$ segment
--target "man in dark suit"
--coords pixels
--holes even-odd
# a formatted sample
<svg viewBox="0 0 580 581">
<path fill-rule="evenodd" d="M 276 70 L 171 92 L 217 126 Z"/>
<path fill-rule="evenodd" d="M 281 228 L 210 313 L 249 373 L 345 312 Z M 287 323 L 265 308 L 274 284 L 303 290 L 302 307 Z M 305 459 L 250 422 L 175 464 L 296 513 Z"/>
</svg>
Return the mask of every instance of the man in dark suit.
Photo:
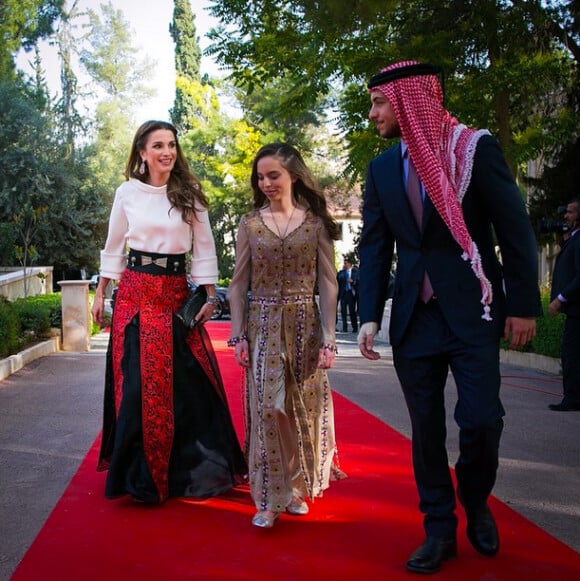
<svg viewBox="0 0 580 581">
<path fill-rule="evenodd" d="M 414 472 L 424 517 L 425 541 L 407 560 L 408 571 L 430 574 L 438 570 L 443 560 L 456 556 L 456 499 L 447 456 L 444 392 L 449 369 L 453 374 L 459 398 L 453 415 L 459 427 L 459 457 L 456 464 L 457 494 L 467 513 L 467 536 L 476 550 L 489 557 L 498 553 L 499 533 L 487 502 L 495 482 L 504 412 L 500 399 L 499 342 L 502 335 L 514 349 L 525 344 L 535 336 L 535 317 L 541 314 L 535 238 L 523 201 L 496 140 L 486 131 L 470 129 L 462 125 L 444 109 L 438 68 L 410 61 L 390 65 L 370 80 L 371 118 L 383 138 L 401 138 L 400 142 L 372 160 L 368 168 L 363 205 L 363 227 L 360 243 L 360 331 L 357 339 L 362 355 L 371 360 L 381 357 L 372 347 L 383 313 L 395 243 L 397 252 L 395 287 L 390 319 L 390 337 L 396 369 L 410 415 Z M 496 233 L 503 265 L 499 264 L 494 248 Z"/>
<path fill-rule="evenodd" d="M 561 352 L 563 383 L 563 400 L 557 404 L 550 404 L 549 408 L 554 411 L 580 411 L 580 234 L 580 199 L 575 198 L 568 203 L 565 215 L 565 220 L 569 230 L 569 237 L 563 242 L 561 250 L 556 259 L 552 280 L 551 295 L 551 302 L 548 308 L 548 313 L 553 317 L 560 311 L 566 315 L 565 325 L 562 337 Z"/>
<path fill-rule="evenodd" d="M 347 311 L 350 318 L 353 332 L 358 332 L 357 306 L 358 298 L 357 293 L 359 277 L 358 271 L 349 260 L 345 258 L 342 269 L 337 273 L 338 289 L 338 299 L 340 304 L 342 324 L 342 332 L 347 332 Z"/>
</svg>

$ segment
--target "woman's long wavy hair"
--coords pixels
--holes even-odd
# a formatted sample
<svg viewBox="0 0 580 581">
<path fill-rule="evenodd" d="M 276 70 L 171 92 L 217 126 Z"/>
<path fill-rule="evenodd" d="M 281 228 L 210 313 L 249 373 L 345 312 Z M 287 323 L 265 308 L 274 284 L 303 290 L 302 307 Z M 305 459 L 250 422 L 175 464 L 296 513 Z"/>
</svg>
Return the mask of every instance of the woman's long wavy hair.
<svg viewBox="0 0 580 581">
<path fill-rule="evenodd" d="M 203 191 L 200 181 L 191 170 L 179 144 L 176 128 L 170 123 L 163 121 L 151 120 L 142 124 L 138 129 L 134 137 L 129 157 L 127 161 L 124 174 L 127 179 L 135 178 L 147 184 L 149 169 L 145 163 L 145 171 L 142 175 L 139 171 L 142 160 L 139 153 L 144 150 L 151 133 L 159 129 L 172 131 L 176 145 L 176 159 L 167 184 L 167 197 L 172 207 L 180 211 L 185 222 L 191 224 L 196 212 L 196 207 L 208 208 L 208 201 Z"/>
<path fill-rule="evenodd" d="M 262 208 L 267 200 L 265 194 L 259 189 L 258 182 L 257 167 L 259 160 L 265 157 L 275 157 L 290 174 L 296 180 L 293 185 L 293 194 L 296 202 L 310 208 L 315 215 L 321 218 L 331 239 L 336 240 L 340 239 L 340 230 L 337 223 L 328 212 L 326 200 L 323 192 L 305 163 L 300 153 L 292 146 L 286 143 L 277 142 L 263 146 L 257 153 L 252 166 L 251 183 L 253 194 L 254 209 Z"/>
</svg>

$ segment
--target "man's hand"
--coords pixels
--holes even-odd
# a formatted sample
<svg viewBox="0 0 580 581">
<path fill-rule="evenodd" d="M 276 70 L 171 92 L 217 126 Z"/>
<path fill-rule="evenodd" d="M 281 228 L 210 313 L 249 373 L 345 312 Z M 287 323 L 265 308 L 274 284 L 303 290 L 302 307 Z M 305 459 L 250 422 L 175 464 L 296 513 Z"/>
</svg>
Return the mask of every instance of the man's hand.
<svg viewBox="0 0 580 581">
<path fill-rule="evenodd" d="M 506 319 L 503 339 L 510 342 L 509 349 L 515 349 L 521 347 L 533 339 L 536 334 L 536 322 L 535 318 L 507 317 Z"/>
<path fill-rule="evenodd" d="M 378 331 L 378 324 L 374 322 L 367 322 L 362 325 L 358 334 L 358 343 L 361 354 L 366 358 L 370 360 L 377 360 L 381 357 L 378 352 L 373 350 L 374 338 Z"/>
<path fill-rule="evenodd" d="M 549 303 L 548 308 L 548 313 L 550 317 L 555 317 L 558 313 L 562 304 L 560 300 L 556 297 L 554 300 Z"/>
</svg>

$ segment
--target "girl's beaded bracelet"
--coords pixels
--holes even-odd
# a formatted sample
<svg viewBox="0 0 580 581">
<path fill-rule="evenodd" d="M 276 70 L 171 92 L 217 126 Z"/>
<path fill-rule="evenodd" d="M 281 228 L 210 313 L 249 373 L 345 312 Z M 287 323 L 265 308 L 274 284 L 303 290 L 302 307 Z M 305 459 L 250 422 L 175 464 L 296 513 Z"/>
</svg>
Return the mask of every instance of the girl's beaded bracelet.
<svg viewBox="0 0 580 581">
<path fill-rule="evenodd" d="M 331 351 L 335 353 L 336 354 L 338 353 L 338 349 L 337 349 L 336 345 L 330 344 L 331 343 L 326 343 L 322 345 L 322 347 L 323 349 Z"/>
<path fill-rule="evenodd" d="M 242 341 L 247 341 L 248 339 L 246 335 L 244 333 L 244 335 L 233 337 L 227 340 L 227 345 L 230 347 L 234 347 L 234 346 Z"/>
</svg>

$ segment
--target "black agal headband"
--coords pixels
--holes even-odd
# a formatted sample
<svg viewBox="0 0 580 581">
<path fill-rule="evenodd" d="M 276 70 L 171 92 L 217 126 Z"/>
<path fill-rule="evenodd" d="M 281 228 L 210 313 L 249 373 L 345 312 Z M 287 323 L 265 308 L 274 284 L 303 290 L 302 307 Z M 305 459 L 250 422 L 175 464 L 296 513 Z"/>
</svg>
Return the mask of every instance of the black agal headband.
<svg viewBox="0 0 580 581">
<path fill-rule="evenodd" d="M 368 84 L 368 88 L 369 90 L 373 88 L 405 77 L 425 75 L 438 75 L 443 72 L 440 67 L 428 64 L 412 64 L 383 71 L 382 71 L 372 76 Z"/>
</svg>

